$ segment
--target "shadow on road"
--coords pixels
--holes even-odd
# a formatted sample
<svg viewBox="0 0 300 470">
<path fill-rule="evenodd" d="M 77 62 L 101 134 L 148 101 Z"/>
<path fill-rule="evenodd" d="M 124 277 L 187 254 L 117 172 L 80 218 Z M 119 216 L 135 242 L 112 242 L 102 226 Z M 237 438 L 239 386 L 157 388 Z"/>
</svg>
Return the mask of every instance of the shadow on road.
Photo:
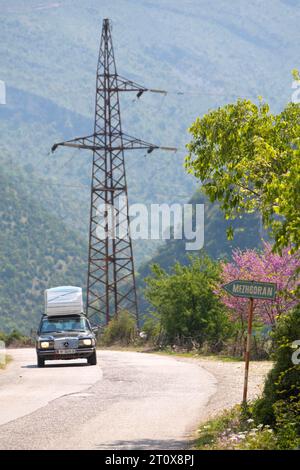
<svg viewBox="0 0 300 470">
<path fill-rule="evenodd" d="M 46 368 L 62 368 L 79 367 L 86 367 L 89 365 L 85 363 L 73 363 L 67 364 L 63 363 L 65 364 L 48 364 L 43 367 Z M 38 368 L 36 364 L 31 364 L 23 366 L 20 368 L 30 368 L 30 369 L 34 368 Z"/>
<path fill-rule="evenodd" d="M 163 440 L 141 439 L 140 440 L 124 441 L 121 440 L 112 442 L 111 444 L 105 444 L 105 446 L 101 445 L 97 445 L 97 449 L 102 450 L 188 450 L 192 448 L 196 441 L 184 440 L 177 440 L 169 439 Z"/>
</svg>

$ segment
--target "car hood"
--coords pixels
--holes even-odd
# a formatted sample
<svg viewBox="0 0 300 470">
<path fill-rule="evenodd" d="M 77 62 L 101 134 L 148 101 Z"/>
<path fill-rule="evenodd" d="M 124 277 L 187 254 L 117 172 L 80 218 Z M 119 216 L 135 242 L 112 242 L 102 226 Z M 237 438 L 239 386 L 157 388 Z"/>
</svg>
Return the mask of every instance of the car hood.
<svg viewBox="0 0 300 470">
<path fill-rule="evenodd" d="M 84 331 L 76 332 L 70 331 L 55 333 L 42 333 L 37 337 L 40 339 L 54 340 L 55 339 L 69 337 L 67 338 L 74 337 L 81 339 L 79 338 L 84 338 L 88 337 L 93 338 L 95 337 L 94 333 L 88 330 Z"/>
</svg>

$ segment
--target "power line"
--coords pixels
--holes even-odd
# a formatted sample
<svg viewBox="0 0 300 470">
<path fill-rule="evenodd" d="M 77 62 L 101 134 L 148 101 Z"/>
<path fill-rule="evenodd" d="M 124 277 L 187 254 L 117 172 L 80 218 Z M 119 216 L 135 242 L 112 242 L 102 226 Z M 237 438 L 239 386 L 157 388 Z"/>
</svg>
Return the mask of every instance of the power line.
<svg viewBox="0 0 300 470">
<path fill-rule="evenodd" d="M 48 186 L 56 186 L 68 188 L 77 189 L 90 189 L 90 186 L 86 185 L 72 185 L 61 183 L 55 183 L 49 182 L 46 180 L 41 181 L 43 182 L 34 182 L 30 184 L 33 184 L 41 186 L 43 185 Z"/>
<path fill-rule="evenodd" d="M 205 91 L 191 90 L 193 91 L 170 90 L 162 90 L 148 89 L 146 88 L 142 93 L 138 93 L 137 97 L 138 99 L 142 96 L 145 91 L 147 91 L 151 93 L 159 93 L 165 96 L 169 95 L 182 96 L 204 96 L 223 97 L 245 99 L 258 99 L 263 93 L 259 92 L 255 95 L 248 95 L 248 92 L 242 93 L 225 92 Z M 275 96 L 269 96 L 269 100 L 270 99 L 278 98 Z M 133 101 L 136 102 L 136 100 Z"/>
</svg>

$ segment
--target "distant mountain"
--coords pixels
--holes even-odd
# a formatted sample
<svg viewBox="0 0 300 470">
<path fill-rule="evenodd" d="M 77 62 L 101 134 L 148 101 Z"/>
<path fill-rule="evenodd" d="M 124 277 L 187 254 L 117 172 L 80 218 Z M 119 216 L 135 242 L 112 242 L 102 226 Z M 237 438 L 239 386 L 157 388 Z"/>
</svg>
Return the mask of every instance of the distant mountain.
<svg viewBox="0 0 300 470">
<path fill-rule="evenodd" d="M 240 219 L 229 221 L 225 220 L 223 215 L 217 203 L 210 203 L 201 191 L 197 191 L 189 202 L 194 205 L 199 204 L 204 204 L 205 211 L 204 222 L 204 243 L 203 250 L 214 259 L 225 259 L 230 260 L 232 255 L 232 250 L 239 248 L 243 250 L 248 249 L 259 249 L 262 245 L 262 238 L 267 239 L 267 233 L 262 229 L 259 214 L 252 214 Z M 139 291 L 140 307 L 141 312 L 145 312 L 147 305 L 143 296 L 143 289 L 145 286 L 144 279 L 151 274 L 151 265 L 158 264 L 169 272 L 176 262 L 187 265 L 190 261 L 190 256 L 198 255 L 200 251 L 186 251 L 186 244 L 187 240 L 176 240 L 172 239 L 165 242 L 162 246 L 158 248 L 152 259 L 144 263 L 139 267 L 138 272 L 137 283 Z M 226 231 L 231 224 L 234 230 L 234 237 L 232 241 L 227 239 Z"/>
<path fill-rule="evenodd" d="M 16 172 L 2 165 L 0 169 L 0 215 L 1 219 L 0 242 L 0 330 L 8 331 L 15 327 L 24 332 L 29 332 L 31 328 L 36 328 L 44 306 L 43 292 L 45 288 L 66 284 L 84 286 L 86 274 L 87 247 L 85 242 L 73 231 L 67 226 L 59 216 L 59 201 L 57 201 L 57 215 L 54 214 L 54 206 L 52 213 L 44 207 L 42 201 L 51 196 L 51 191 L 43 186 L 42 182 L 30 179 L 21 171 Z"/>
<path fill-rule="evenodd" d="M 291 70 L 299 66 L 297 52 L 299 39 L 300 5 L 297 0 L 254 0 L 250 2 L 219 0 L 212 2 L 205 0 L 84 0 L 59 0 L 53 3 L 42 0 L 0 0 L 0 80 L 5 81 L 7 89 L 6 105 L 0 105 L 0 169 L 1 173 L 0 266 L 0 328 L 9 328 L 15 323 L 27 329 L 38 316 L 42 303 L 42 290 L 46 285 L 61 282 L 85 283 L 90 194 L 91 153 L 62 148 L 52 156 L 49 152 L 53 143 L 89 133 L 93 127 L 96 65 L 103 18 L 111 18 L 117 66 L 120 74 L 148 87 L 168 90 L 167 96 L 145 93 L 139 101 L 133 94 L 121 94 L 121 106 L 124 131 L 150 142 L 179 147 L 176 154 L 157 151 L 147 156 L 142 152 L 125 153 L 130 203 L 185 203 L 200 184 L 184 172 L 185 145 L 189 139 L 187 129 L 197 116 L 240 97 L 255 99 L 260 94 L 270 103 L 274 111 L 279 110 L 291 99 Z M 134 241 L 135 262 L 142 276 L 147 270 L 144 263 L 154 259 L 158 244 L 162 246 L 159 256 L 164 265 L 169 266 L 175 258 L 185 259 L 180 242 Z M 215 214 L 216 208 L 211 208 L 207 226 L 214 220 L 206 240 L 206 249 L 215 256 L 227 252 L 221 215 Z M 253 228 L 250 224 L 243 236 L 250 235 Z"/>
<path fill-rule="evenodd" d="M 210 109 L 235 100 L 240 96 L 255 99 L 260 95 L 267 99 L 275 110 L 281 108 L 291 97 L 291 69 L 296 67 L 300 17 L 300 3 L 292 0 L 254 0 L 250 2 L 215 0 L 213 8 L 208 0 L 101 0 L 62 0 L 55 2 L 28 0 L 15 0 L 11 2 L 0 1 L 0 79 L 5 81 L 7 86 L 7 106 L 0 106 L 1 147 L 9 152 L 14 164 L 23 165 L 32 175 L 55 178 L 57 186 L 53 190 L 64 202 L 64 215 L 68 224 L 86 237 L 88 226 L 91 153 L 60 149 L 54 157 L 48 154 L 53 142 L 89 133 L 93 126 L 96 65 L 103 18 L 108 17 L 112 20 L 115 51 L 119 73 L 146 86 L 169 90 L 168 96 L 145 93 L 139 101 L 130 93 L 121 95 L 123 129 L 128 133 L 154 143 L 177 146 L 180 150 L 175 154 L 157 151 L 146 157 L 143 152 L 127 152 L 126 157 L 130 203 L 186 202 L 196 188 L 196 181 L 185 174 L 182 164 L 188 139 L 187 129 L 195 118 Z M 135 253 L 137 265 L 152 255 L 158 243 L 135 242 Z M 77 207 L 76 216 L 70 215 L 70 198 Z"/>
</svg>

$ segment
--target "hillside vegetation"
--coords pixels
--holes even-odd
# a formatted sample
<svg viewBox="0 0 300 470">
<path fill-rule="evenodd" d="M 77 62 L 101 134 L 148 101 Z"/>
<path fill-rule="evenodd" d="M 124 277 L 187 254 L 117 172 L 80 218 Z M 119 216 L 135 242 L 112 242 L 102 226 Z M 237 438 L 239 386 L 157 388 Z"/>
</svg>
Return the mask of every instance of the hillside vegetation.
<svg viewBox="0 0 300 470">
<path fill-rule="evenodd" d="M 9 2 L 2 0 L 0 11 L 0 41 L 1 79 L 7 84 L 7 104 L 0 107 L 1 150 L 0 155 L 1 192 L 0 269 L 0 328 L 8 330 L 15 326 L 26 331 L 40 314 L 43 302 L 42 291 L 46 286 L 62 283 L 85 285 L 90 193 L 91 156 L 89 152 L 61 149 L 53 155 L 49 153 L 52 143 L 90 133 L 93 127 L 95 73 L 103 17 L 112 18 L 115 52 L 119 74 L 146 86 L 169 90 L 167 96 L 145 93 L 139 101 L 134 95 L 120 96 L 124 131 L 153 143 L 178 146 L 177 154 L 156 151 L 146 157 L 144 152 L 127 152 L 126 159 L 130 203 L 186 203 L 196 191 L 196 180 L 186 174 L 182 166 L 188 139 L 187 129 L 197 117 L 216 107 L 235 100 L 240 96 L 255 99 L 261 94 L 276 111 L 291 99 L 291 71 L 295 66 L 295 55 L 300 19 L 299 3 L 292 0 L 251 1 L 244 9 L 242 2 L 221 0 L 212 3 L 202 0 L 179 1 L 111 0 L 63 0 L 56 2 L 29 0 L 16 0 Z M 153 257 L 168 268 L 176 259 L 187 262 L 183 242 L 142 241 L 134 242 L 134 253 L 140 281 L 147 273 Z M 216 206 L 208 206 L 206 214 L 206 232 L 205 249 L 214 257 L 226 256 L 231 245 L 225 238 L 223 227 L 225 223 Z M 235 246 L 258 246 L 258 220 L 245 225 L 244 232 L 236 232 Z"/>
<path fill-rule="evenodd" d="M 25 333 L 36 327 L 39 318 L 43 311 L 43 292 L 45 288 L 67 283 L 71 285 L 84 285 L 86 272 L 86 247 L 84 242 L 75 232 L 68 228 L 60 218 L 50 213 L 40 202 L 49 196 L 49 192 L 41 185 L 37 191 L 33 191 L 29 180 L 20 170 L 17 178 L 10 170 L 2 167 L 0 171 L 0 210 L 1 220 L 0 243 L 1 262 L 0 267 L 0 330 L 9 331 L 16 327 Z"/>
<path fill-rule="evenodd" d="M 300 19 L 299 3 L 289 0 L 251 1 L 245 9 L 240 1 L 218 0 L 211 9 L 210 2 L 194 0 L 186 2 L 162 0 L 157 2 L 131 0 L 97 1 L 63 0 L 53 3 L 30 0 L 14 0 L 14 2 L 1 1 L 0 30 L 1 79 L 7 83 L 7 105 L 0 108 L 1 147 L 9 151 L 13 163 L 25 166 L 29 174 L 55 178 L 57 186 L 52 190 L 62 199 L 65 221 L 86 237 L 89 208 L 89 194 L 91 153 L 62 149 L 54 156 L 49 156 L 49 150 L 54 142 L 89 133 L 93 127 L 96 64 L 103 17 L 112 19 L 115 51 L 119 73 L 148 87 L 161 88 L 170 92 L 167 96 L 146 94 L 138 101 L 131 93 L 121 95 L 124 130 L 151 142 L 179 147 L 177 154 L 156 151 L 145 159 L 144 152 L 128 152 L 126 156 L 130 202 L 156 203 L 163 202 L 186 202 L 194 192 L 196 182 L 182 170 L 188 128 L 195 118 L 210 109 L 234 100 L 240 96 L 256 99 L 261 94 L 277 110 L 290 99 L 292 93 L 290 72 L 295 66 L 295 47 Z M 139 241 L 134 244 L 137 264 L 141 263 L 154 252 L 157 243 Z M 69 217 L 74 207 L 68 203 L 73 198 L 77 206 L 76 217 Z"/>
<path fill-rule="evenodd" d="M 259 214 L 251 214 L 241 220 L 237 219 L 230 222 L 225 219 L 217 203 L 211 203 L 201 191 L 196 192 L 189 202 L 194 205 L 197 204 L 204 204 L 205 211 L 204 222 L 204 245 L 201 251 L 207 253 L 213 260 L 227 259 L 231 259 L 232 251 L 237 248 L 243 249 L 259 249 L 262 245 L 262 239 L 268 240 L 267 233 L 262 229 Z M 178 262 L 184 265 L 190 264 L 190 259 L 191 255 L 200 254 L 200 252 L 190 251 L 186 251 L 186 246 L 187 240 L 166 240 L 156 251 L 153 256 L 139 267 L 138 272 L 137 284 L 139 289 L 140 307 L 142 311 L 147 310 L 148 304 L 144 297 L 143 290 L 145 286 L 144 278 L 151 274 L 151 265 L 158 264 L 169 273 L 176 262 Z M 234 236 L 233 240 L 227 240 L 226 231 L 231 225 L 234 229 Z"/>
</svg>

